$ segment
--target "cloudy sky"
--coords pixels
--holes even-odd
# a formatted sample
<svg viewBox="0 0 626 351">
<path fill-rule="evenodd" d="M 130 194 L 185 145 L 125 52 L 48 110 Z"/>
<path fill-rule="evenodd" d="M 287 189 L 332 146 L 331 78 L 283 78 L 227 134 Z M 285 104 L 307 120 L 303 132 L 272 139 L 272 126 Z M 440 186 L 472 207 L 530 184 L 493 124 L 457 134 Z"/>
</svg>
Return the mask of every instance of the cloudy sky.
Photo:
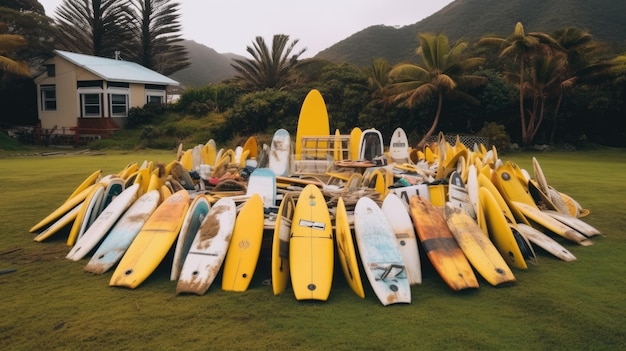
<svg viewBox="0 0 626 351">
<path fill-rule="evenodd" d="M 245 49 L 251 44 L 256 36 L 263 36 L 268 43 L 274 34 L 287 34 L 292 39 L 300 39 L 296 50 L 306 47 L 307 51 L 302 57 L 310 57 L 357 32 L 373 25 L 403 26 L 415 23 L 443 8 L 454 0 L 320 0 L 308 2 L 293 0 L 223 0 L 219 1 L 205 0 L 177 0 L 181 5 L 181 22 L 183 29 L 183 37 L 203 44 L 221 53 L 234 53 L 247 56 Z M 63 0 L 38 0 L 44 7 L 48 16 L 54 17 L 55 10 Z"/>
</svg>

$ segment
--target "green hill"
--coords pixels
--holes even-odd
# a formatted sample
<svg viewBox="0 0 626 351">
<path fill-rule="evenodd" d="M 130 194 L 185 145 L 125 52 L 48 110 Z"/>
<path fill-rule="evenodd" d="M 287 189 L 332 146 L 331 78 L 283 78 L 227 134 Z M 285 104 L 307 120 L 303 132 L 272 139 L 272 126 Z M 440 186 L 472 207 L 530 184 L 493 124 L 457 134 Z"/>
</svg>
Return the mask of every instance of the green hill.
<svg viewBox="0 0 626 351">
<path fill-rule="evenodd" d="M 416 36 L 420 32 L 440 32 L 446 34 L 452 41 L 462 38 L 472 42 L 486 34 L 495 34 L 505 36 L 512 33 L 516 22 L 522 22 L 526 31 L 551 32 L 556 29 L 572 26 L 587 30 L 598 40 L 616 44 L 622 48 L 626 43 L 626 21 L 622 18 L 626 10 L 626 0 L 603 0 L 599 1 L 575 0 L 456 0 L 434 14 L 417 23 L 399 28 L 395 28 L 381 25 L 369 27 L 318 53 L 315 57 L 337 62 L 348 62 L 363 66 L 369 65 L 374 58 L 382 57 L 393 63 L 408 60 L 415 60 L 415 50 L 418 44 Z"/>
<path fill-rule="evenodd" d="M 193 86 L 203 86 L 209 83 L 216 83 L 232 77 L 235 73 L 234 69 L 230 65 L 234 57 L 240 57 L 239 55 L 231 54 L 220 54 L 213 49 L 191 40 L 184 40 L 181 44 L 187 48 L 191 64 L 190 66 L 173 74 L 171 77 L 188 87 Z"/>
</svg>

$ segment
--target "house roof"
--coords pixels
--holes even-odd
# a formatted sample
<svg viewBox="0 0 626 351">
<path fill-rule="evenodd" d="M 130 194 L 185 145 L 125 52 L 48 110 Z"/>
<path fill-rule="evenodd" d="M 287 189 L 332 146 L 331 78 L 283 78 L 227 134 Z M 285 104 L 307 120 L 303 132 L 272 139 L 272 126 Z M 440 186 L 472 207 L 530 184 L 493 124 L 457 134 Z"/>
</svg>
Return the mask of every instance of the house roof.
<svg viewBox="0 0 626 351">
<path fill-rule="evenodd" d="M 58 50 L 53 50 L 57 55 L 75 64 L 108 81 L 118 81 L 134 83 L 167 85 L 179 85 L 178 82 L 166 76 L 133 62 L 118 60 Z"/>
</svg>

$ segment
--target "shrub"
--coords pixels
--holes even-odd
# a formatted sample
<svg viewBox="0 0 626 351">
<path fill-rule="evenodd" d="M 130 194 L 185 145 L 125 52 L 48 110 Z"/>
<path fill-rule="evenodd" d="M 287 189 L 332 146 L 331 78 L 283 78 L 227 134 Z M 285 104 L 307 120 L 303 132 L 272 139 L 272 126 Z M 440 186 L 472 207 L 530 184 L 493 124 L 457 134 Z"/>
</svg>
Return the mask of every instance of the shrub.
<svg viewBox="0 0 626 351">
<path fill-rule="evenodd" d="M 493 122 L 486 122 L 483 127 L 476 135 L 488 138 L 490 145 L 494 145 L 499 150 L 505 150 L 510 148 L 511 144 L 511 139 L 504 126 Z"/>
</svg>

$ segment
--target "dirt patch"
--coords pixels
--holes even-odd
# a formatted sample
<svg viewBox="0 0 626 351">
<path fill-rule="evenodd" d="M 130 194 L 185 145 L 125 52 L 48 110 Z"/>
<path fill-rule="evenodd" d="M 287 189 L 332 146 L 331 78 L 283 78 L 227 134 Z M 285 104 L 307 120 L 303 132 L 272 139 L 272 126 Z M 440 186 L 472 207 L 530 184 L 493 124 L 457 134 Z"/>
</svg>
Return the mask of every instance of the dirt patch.
<svg viewBox="0 0 626 351">
<path fill-rule="evenodd" d="M 200 242 L 202 243 L 207 240 L 209 240 L 216 236 L 220 228 L 219 215 L 228 209 L 227 206 L 218 206 L 211 209 L 211 213 L 203 222 L 200 228 Z"/>
</svg>

